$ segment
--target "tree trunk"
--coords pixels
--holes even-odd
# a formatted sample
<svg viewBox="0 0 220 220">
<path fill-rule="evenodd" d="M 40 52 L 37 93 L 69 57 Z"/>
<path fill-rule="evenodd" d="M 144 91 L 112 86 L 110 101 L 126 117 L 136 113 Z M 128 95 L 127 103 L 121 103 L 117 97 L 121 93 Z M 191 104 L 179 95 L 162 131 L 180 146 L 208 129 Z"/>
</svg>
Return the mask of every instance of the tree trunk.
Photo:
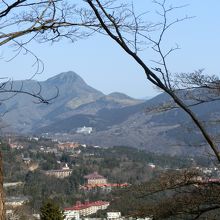
<svg viewBox="0 0 220 220">
<path fill-rule="evenodd" d="M 0 220 L 5 220 L 5 211 L 4 198 L 3 183 L 3 167 L 2 158 L 2 154 L 0 150 Z"/>
</svg>

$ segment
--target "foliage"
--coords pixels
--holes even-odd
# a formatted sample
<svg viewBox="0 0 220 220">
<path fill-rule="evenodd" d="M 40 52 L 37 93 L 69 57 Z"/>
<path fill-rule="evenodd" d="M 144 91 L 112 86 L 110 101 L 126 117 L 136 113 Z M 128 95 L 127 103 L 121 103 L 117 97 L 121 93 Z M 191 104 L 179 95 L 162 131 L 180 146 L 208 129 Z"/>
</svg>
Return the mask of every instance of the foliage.
<svg viewBox="0 0 220 220">
<path fill-rule="evenodd" d="M 220 189 L 219 183 L 214 183 L 203 181 L 199 181 L 198 177 L 199 173 L 195 171 L 184 170 L 186 171 L 179 171 L 164 173 L 160 178 L 156 178 L 148 182 L 131 186 L 130 188 L 114 192 L 114 200 L 108 209 L 121 211 L 123 215 L 144 217 L 148 216 L 152 216 L 156 219 L 201 219 L 218 219 L 217 217 L 220 213 L 220 195 L 219 197 Z"/>
<path fill-rule="evenodd" d="M 147 212 L 143 206 L 149 207 L 149 198 L 136 198 L 136 194 L 132 194 L 135 189 L 150 189 L 150 186 L 157 187 L 165 171 L 170 173 L 177 168 L 181 170 L 194 166 L 200 165 L 204 163 L 210 166 L 207 162 L 200 158 L 186 159 L 176 156 L 162 155 L 146 152 L 142 150 L 123 146 L 117 146 L 109 148 L 85 147 L 87 148 L 80 147 L 81 154 L 75 154 L 72 152 L 65 152 L 59 151 L 56 153 L 49 153 L 45 152 L 40 149 L 41 143 L 34 143 L 34 149 L 28 139 L 28 147 L 21 149 L 11 149 L 6 145 L 2 147 L 5 158 L 4 164 L 5 170 L 5 177 L 7 181 L 23 181 L 24 184 L 15 188 L 9 188 L 5 191 L 7 196 L 18 195 L 24 195 L 30 198 L 28 206 L 33 210 L 39 211 L 43 201 L 50 197 L 54 201 L 61 207 L 67 207 L 73 205 L 77 200 L 84 201 L 88 199 L 91 201 L 102 200 L 114 200 L 112 204 L 119 208 L 122 213 L 128 215 L 140 210 L 135 207 L 142 207 L 142 211 Z M 117 193 L 108 194 L 109 192 L 97 189 L 93 191 L 83 191 L 78 188 L 85 183 L 84 175 L 96 171 L 107 178 L 110 183 L 129 183 L 135 186 L 124 191 Z M 58 168 L 59 164 L 56 161 L 68 162 L 68 164 L 73 171 L 71 175 L 63 179 L 59 179 L 51 176 L 46 176 L 43 170 L 46 165 L 50 169 Z M 32 160 L 40 166 L 35 170 L 31 172 L 21 159 L 21 155 L 29 155 Z M 126 202 L 115 199 L 123 196 L 125 191 L 127 192 Z M 55 148 L 55 143 L 47 141 L 51 149 Z M 150 167 L 149 164 L 155 164 L 155 168 Z M 25 147 L 25 140 L 22 140 Z M 12 171 L 15 172 L 12 176 Z M 159 197 L 163 195 L 162 192 Z M 159 205 L 160 200 L 157 201 Z M 157 195 L 155 198 L 158 199 Z"/>
<path fill-rule="evenodd" d="M 44 202 L 41 208 L 40 209 L 40 216 L 41 220 L 63 220 L 64 218 L 63 212 L 61 210 L 58 205 L 57 205 L 51 200 L 47 200 L 49 201 Z"/>
<path fill-rule="evenodd" d="M 4 160 L 3 159 L 3 164 L 4 180 L 7 181 L 23 181 L 27 172 L 27 168 L 22 161 L 21 156 L 17 156 L 20 155 L 21 155 L 21 151 L 16 151 L 12 149 L 9 148 L 9 146 L 3 143 L 1 145 L 2 153 Z"/>
<path fill-rule="evenodd" d="M 42 163 L 40 165 L 42 169 L 43 170 L 47 170 L 58 169 L 59 167 L 57 163 L 57 162 L 55 154 L 51 153 L 43 154 L 42 153 L 40 154 L 38 153 L 37 157 L 41 157 Z"/>
</svg>

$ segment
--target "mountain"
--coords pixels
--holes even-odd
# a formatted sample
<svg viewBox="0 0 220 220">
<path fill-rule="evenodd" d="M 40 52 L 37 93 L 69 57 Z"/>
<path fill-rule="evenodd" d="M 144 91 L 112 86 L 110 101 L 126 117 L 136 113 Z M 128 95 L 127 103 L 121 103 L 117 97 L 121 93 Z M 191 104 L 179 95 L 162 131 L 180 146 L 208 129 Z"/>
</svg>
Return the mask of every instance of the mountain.
<svg viewBox="0 0 220 220">
<path fill-rule="evenodd" d="M 65 138 L 87 144 L 106 146 L 131 146 L 144 149 L 153 152 L 167 153 L 172 155 L 179 154 L 203 154 L 205 146 L 204 140 L 197 128 L 193 124 L 190 118 L 180 109 L 175 109 L 168 111 L 157 111 L 157 107 L 170 102 L 169 96 L 163 93 L 151 99 L 145 101 L 134 99 L 124 94 L 115 92 L 107 95 L 89 86 L 85 82 L 80 76 L 73 72 L 65 72 L 51 78 L 42 82 L 37 82 L 32 80 L 20 81 L 15 81 L 14 86 L 18 88 L 22 85 L 24 90 L 37 92 L 40 88 L 43 96 L 49 98 L 56 96 L 58 87 L 59 95 L 50 105 L 40 104 L 33 104 L 35 100 L 31 97 L 19 94 L 12 98 L 6 100 L 1 106 L 1 112 L 8 111 L 3 118 L 5 124 L 9 125 L 6 130 L 22 133 L 46 134 L 52 137 Z M 218 138 L 220 129 L 219 118 L 220 101 L 216 101 L 193 107 L 192 109 L 206 126 L 209 132 L 214 136 Z M 93 128 L 93 132 L 89 135 L 81 134 L 76 132 L 78 128 L 84 126 Z M 197 89 L 195 92 L 200 93 Z M 8 97 L 0 97 L 2 99 Z M 186 101 L 191 103 L 191 100 Z"/>
<path fill-rule="evenodd" d="M 142 101 L 133 99 L 123 94 L 118 93 L 114 93 L 106 96 L 101 92 L 87 85 L 83 79 L 78 75 L 75 72 L 69 71 L 57 75 L 42 82 L 38 82 L 33 80 L 17 81 L 13 81 L 13 87 L 17 89 L 22 88 L 26 91 L 37 93 L 41 90 L 42 96 L 49 99 L 55 97 L 59 93 L 57 97 L 49 105 L 41 104 L 33 104 L 37 101 L 32 97 L 22 94 L 18 94 L 14 97 L 7 99 L 2 106 L 1 111 L 2 113 L 7 112 L 3 118 L 4 122 L 8 124 L 8 130 L 24 133 L 30 133 L 42 127 L 48 126 L 55 122 L 62 120 L 75 115 L 81 114 L 85 115 L 86 114 L 93 115 L 102 108 L 110 109 L 133 105 L 140 103 Z M 5 99 L 6 97 L 1 94 L 0 98 Z"/>
</svg>

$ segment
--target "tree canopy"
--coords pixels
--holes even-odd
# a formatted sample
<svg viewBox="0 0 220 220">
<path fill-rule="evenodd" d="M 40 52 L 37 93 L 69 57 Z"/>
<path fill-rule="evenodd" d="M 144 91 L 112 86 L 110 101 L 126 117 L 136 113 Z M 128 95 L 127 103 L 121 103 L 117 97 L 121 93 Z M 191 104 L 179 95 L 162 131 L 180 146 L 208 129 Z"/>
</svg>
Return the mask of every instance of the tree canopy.
<svg viewBox="0 0 220 220">
<path fill-rule="evenodd" d="M 63 220 L 64 218 L 63 212 L 61 210 L 58 205 L 57 205 L 51 200 L 47 200 L 49 201 L 45 201 L 40 209 L 40 216 L 41 220 Z"/>
</svg>

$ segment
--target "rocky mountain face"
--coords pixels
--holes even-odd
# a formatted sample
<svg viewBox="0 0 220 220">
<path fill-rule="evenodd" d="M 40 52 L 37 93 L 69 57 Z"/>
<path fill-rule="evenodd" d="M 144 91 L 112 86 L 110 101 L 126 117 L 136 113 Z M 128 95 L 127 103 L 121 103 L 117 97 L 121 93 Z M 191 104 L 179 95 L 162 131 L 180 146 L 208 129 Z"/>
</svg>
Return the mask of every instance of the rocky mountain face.
<svg viewBox="0 0 220 220">
<path fill-rule="evenodd" d="M 114 93 L 105 95 L 89 86 L 75 72 L 65 72 L 40 83 L 42 92 L 44 96 L 49 98 L 56 95 L 56 88 L 59 88 L 59 95 L 50 105 L 34 104 L 33 98 L 18 94 L 16 97 L 6 100 L 2 106 L 1 111 L 9 111 L 2 119 L 10 126 L 6 129 L 24 133 L 48 134 L 52 137 L 58 137 L 63 138 L 65 132 L 65 138 L 87 144 L 106 146 L 131 146 L 148 150 L 153 152 L 174 154 L 203 154 L 205 152 L 205 142 L 197 128 L 193 124 L 188 116 L 180 109 L 175 109 L 168 111 L 150 111 L 148 110 L 169 102 L 170 98 L 165 94 L 161 94 L 149 100 L 137 100 L 120 93 Z M 220 107 L 220 102 L 216 101 L 193 107 L 193 110 L 203 122 L 211 134 L 216 137 L 219 137 L 220 126 L 219 121 L 220 115 L 219 111 Z M 37 81 L 25 81 L 23 88 L 31 91 L 39 89 Z M 83 126 L 92 127 L 93 129 L 92 134 L 80 134 L 76 132 L 78 128 Z M 14 82 L 18 88 L 21 82 Z"/>
</svg>

